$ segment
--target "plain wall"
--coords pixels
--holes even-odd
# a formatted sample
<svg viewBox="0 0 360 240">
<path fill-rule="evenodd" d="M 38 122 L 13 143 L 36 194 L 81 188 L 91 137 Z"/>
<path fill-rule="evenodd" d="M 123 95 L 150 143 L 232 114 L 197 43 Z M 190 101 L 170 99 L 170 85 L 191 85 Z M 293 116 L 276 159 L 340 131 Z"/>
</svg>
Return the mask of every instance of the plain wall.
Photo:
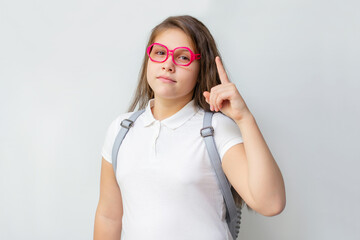
<svg viewBox="0 0 360 240">
<path fill-rule="evenodd" d="M 359 172 L 360 72 L 360 18 L 358 1 L 293 0 L 225 1 L 151 1 L 82 1 L 78 0 L 54 1 L 7 1 L 1 0 L 0 9 L 0 239 L 12 240 L 17 239 L 91 239 L 93 234 L 94 216 L 98 201 L 101 159 L 101 150 L 107 128 L 113 119 L 127 110 L 135 89 L 148 38 L 152 28 L 170 15 L 190 14 L 197 18 L 207 26 L 216 40 L 230 80 L 235 83 L 253 115 L 284 176 L 287 195 L 287 206 L 281 214 L 272 218 L 244 210 L 240 239 L 272 239 L 281 240 L 328 239 L 360 239 L 360 209 Z"/>
</svg>

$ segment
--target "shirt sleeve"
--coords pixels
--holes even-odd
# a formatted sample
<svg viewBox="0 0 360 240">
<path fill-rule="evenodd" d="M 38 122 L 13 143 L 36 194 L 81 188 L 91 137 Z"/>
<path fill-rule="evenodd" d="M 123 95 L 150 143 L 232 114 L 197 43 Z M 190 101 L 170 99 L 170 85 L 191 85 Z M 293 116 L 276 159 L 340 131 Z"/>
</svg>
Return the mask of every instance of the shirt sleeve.
<svg viewBox="0 0 360 240">
<path fill-rule="evenodd" d="M 214 136 L 215 142 L 222 162 L 223 157 L 227 151 L 229 149 L 233 146 L 240 143 L 243 143 L 243 139 L 239 128 L 237 124 L 232 119 L 225 115 L 221 113 L 217 112 L 218 113 L 214 113 L 212 123 L 214 130 Z"/>
<path fill-rule="evenodd" d="M 120 132 L 121 125 L 120 125 L 123 119 L 128 118 L 130 115 L 130 113 L 126 113 L 119 115 L 116 119 L 112 121 L 110 125 L 109 125 L 106 133 L 105 138 L 101 152 L 102 157 L 107 161 L 110 163 L 112 163 L 112 151 L 113 145 L 115 141 L 116 135 L 117 137 L 119 130 Z"/>
</svg>

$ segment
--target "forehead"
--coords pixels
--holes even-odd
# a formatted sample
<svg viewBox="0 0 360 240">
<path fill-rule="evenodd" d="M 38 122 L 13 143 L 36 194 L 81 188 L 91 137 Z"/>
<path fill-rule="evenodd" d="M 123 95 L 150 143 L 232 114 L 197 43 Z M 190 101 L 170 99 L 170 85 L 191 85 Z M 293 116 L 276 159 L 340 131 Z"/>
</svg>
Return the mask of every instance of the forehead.
<svg viewBox="0 0 360 240">
<path fill-rule="evenodd" d="M 155 37 L 154 42 L 160 43 L 167 46 L 169 49 L 173 49 L 177 47 L 187 47 L 191 49 L 192 50 L 194 50 L 192 41 L 191 40 L 182 30 L 178 29 L 168 29 L 161 32 Z"/>
</svg>

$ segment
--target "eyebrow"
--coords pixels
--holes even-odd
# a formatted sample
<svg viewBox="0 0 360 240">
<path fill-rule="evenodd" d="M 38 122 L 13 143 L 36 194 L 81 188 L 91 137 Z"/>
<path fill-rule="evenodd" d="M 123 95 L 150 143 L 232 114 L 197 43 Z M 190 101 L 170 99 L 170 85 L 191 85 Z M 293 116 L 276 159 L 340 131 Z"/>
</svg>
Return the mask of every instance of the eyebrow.
<svg viewBox="0 0 360 240">
<path fill-rule="evenodd" d="M 157 43 L 161 44 L 165 46 L 170 50 L 172 50 L 176 48 L 185 47 L 189 48 L 194 54 L 196 52 L 192 46 L 180 46 L 170 49 L 167 45 L 160 42 L 155 42 L 155 41 L 152 43 Z"/>
</svg>

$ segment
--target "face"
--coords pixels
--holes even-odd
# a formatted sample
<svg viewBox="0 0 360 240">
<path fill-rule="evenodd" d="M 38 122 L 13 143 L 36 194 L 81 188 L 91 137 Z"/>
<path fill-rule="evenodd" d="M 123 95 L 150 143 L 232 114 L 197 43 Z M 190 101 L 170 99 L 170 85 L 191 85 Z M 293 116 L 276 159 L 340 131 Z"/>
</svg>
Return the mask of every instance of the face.
<svg viewBox="0 0 360 240">
<path fill-rule="evenodd" d="M 195 60 L 188 66 L 180 66 L 175 64 L 170 53 L 168 59 L 163 63 L 153 62 L 148 58 L 147 71 L 147 81 L 151 88 L 154 92 L 155 98 L 190 101 L 192 97 L 194 88 L 196 84 L 199 71 L 199 60 Z M 190 48 L 192 52 L 196 53 L 192 45 L 191 39 L 180 29 L 168 29 L 159 34 L 155 39 L 154 42 L 165 45 L 170 51 L 177 47 L 186 47 Z M 163 78 L 165 78 L 171 79 L 169 80 Z"/>
</svg>

